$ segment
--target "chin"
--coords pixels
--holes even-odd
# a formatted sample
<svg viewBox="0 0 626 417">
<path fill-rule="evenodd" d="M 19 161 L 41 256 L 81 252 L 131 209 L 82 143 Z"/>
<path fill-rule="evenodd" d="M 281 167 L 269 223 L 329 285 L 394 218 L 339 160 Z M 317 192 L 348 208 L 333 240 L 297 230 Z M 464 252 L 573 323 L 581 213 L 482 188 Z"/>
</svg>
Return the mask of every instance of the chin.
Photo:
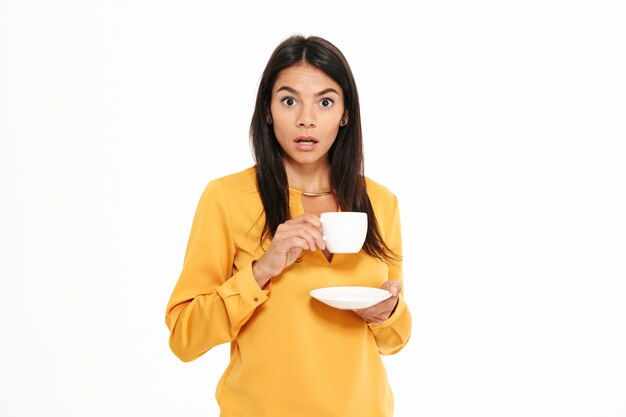
<svg viewBox="0 0 626 417">
<path fill-rule="evenodd" d="M 319 156 L 321 155 L 288 155 L 289 162 L 293 164 L 302 165 L 313 165 L 327 162 L 327 155 Z"/>
</svg>

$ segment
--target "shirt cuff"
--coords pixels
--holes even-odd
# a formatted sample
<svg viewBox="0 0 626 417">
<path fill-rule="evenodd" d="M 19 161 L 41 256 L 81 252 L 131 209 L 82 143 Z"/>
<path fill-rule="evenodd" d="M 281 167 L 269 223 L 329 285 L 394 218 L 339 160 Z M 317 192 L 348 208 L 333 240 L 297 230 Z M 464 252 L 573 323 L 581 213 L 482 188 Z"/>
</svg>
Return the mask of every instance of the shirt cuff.
<svg viewBox="0 0 626 417">
<path fill-rule="evenodd" d="M 250 264 L 239 271 L 229 279 L 221 286 L 217 290 L 221 297 L 224 299 L 234 295 L 239 295 L 244 302 L 249 306 L 253 308 L 258 306 L 267 300 L 271 287 L 271 281 L 266 287 L 266 289 L 261 289 L 255 279 L 252 270 L 252 265 Z"/>
</svg>

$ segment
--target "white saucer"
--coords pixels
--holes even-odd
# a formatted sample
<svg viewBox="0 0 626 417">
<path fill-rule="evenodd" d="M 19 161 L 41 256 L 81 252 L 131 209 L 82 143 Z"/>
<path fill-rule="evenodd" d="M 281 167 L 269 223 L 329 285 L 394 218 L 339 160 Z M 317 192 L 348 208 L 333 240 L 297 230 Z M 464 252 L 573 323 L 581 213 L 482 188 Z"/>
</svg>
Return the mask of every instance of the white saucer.
<svg viewBox="0 0 626 417">
<path fill-rule="evenodd" d="M 339 309 L 361 309 L 370 307 L 390 297 L 392 293 L 383 289 L 367 287 L 349 286 L 340 286 L 338 287 L 330 287 L 315 289 L 310 291 L 310 295 L 314 298 L 332 307 Z"/>
</svg>

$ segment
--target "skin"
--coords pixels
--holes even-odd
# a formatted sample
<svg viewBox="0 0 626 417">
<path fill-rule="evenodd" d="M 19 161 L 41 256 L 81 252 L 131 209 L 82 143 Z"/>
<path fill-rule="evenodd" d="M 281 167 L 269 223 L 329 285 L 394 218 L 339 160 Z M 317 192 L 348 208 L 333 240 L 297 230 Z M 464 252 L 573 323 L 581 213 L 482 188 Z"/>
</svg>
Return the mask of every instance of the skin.
<svg viewBox="0 0 626 417">
<path fill-rule="evenodd" d="M 277 140 L 283 152 L 283 161 L 290 186 L 295 188 L 312 192 L 321 192 L 330 189 L 330 165 L 328 159 L 328 152 L 336 139 L 342 119 L 349 123 L 349 116 L 344 108 L 344 98 L 342 88 L 322 71 L 306 63 L 302 63 L 286 68 L 280 72 L 273 87 L 269 113 Z M 261 288 L 265 287 L 270 279 L 281 274 L 283 270 L 294 263 L 305 249 L 313 251 L 319 248 L 325 251 L 325 245 L 322 237 L 320 220 L 318 216 L 320 211 L 336 211 L 337 206 L 333 195 L 326 197 L 319 197 L 313 202 L 303 197 L 304 214 L 279 225 L 268 249 L 261 258 L 253 263 L 253 273 L 256 281 Z M 369 323 L 379 323 L 388 319 L 396 305 L 401 286 L 399 282 L 391 280 L 384 283 L 381 287 L 392 292 L 392 297 L 367 309 L 352 310 Z M 294 142 L 295 137 L 315 137 L 317 143 L 309 149 L 303 150 Z"/>
<path fill-rule="evenodd" d="M 275 135 L 283 151 L 283 160 L 289 181 L 291 186 L 324 187 L 326 191 L 330 185 L 330 166 L 328 160 L 328 153 L 337 136 L 341 119 L 348 116 L 344 111 L 344 99 L 341 87 L 333 80 L 320 70 L 308 64 L 300 64 L 288 68 L 280 72 L 273 87 L 270 109 Z M 293 139 L 299 136 L 313 136 L 319 141 L 314 151 L 304 152 L 297 149 Z M 302 188 L 308 191 L 318 191 L 308 188 Z"/>
</svg>

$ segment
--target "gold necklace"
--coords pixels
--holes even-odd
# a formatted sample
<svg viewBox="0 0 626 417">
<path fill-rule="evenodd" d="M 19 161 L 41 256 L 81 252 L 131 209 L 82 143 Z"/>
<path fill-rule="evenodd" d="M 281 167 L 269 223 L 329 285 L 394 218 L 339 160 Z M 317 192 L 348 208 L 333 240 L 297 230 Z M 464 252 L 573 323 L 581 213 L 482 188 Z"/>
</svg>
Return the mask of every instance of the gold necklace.
<svg viewBox="0 0 626 417">
<path fill-rule="evenodd" d="M 313 192 L 306 192 L 302 191 L 302 195 L 309 197 L 317 197 L 324 196 L 332 194 L 332 191 L 320 192 L 319 193 Z"/>
</svg>

